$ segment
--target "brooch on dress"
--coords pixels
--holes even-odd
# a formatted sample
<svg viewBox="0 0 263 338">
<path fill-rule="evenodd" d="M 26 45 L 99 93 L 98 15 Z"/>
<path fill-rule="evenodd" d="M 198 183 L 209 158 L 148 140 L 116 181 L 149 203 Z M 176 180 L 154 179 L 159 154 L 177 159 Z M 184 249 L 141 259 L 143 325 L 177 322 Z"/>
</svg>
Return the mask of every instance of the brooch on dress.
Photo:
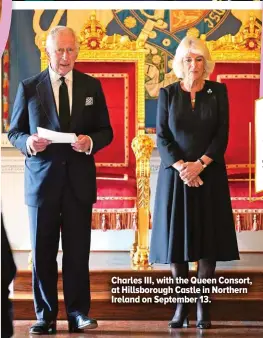
<svg viewBox="0 0 263 338">
<path fill-rule="evenodd" d="M 211 94 L 212 92 L 213 91 L 209 88 L 207 91 L 208 94 Z"/>
</svg>

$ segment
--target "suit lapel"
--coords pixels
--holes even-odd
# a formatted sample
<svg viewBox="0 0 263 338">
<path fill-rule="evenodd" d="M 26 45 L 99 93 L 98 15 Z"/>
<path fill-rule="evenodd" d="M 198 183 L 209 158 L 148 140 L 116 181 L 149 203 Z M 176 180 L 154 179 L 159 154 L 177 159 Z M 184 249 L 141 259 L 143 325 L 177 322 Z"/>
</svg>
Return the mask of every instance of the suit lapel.
<svg viewBox="0 0 263 338">
<path fill-rule="evenodd" d="M 87 88 L 84 86 L 78 73 L 74 69 L 73 72 L 73 85 L 72 102 L 71 121 L 70 130 L 74 130 L 78 120 L 81 119 L 82 112 L 84 108 L 86 95 Z"/>
<path fill-rule="evenodd" d="M 49 75 L 48 68 L 43 74 L 43 80 L 39 82 L 36 89 L 44 111 L 47 116 L 48 119 L 53 126 L 55 131 L 59 131 L 60 127 L 55 101 L 53 92 Z"/>
</svg>

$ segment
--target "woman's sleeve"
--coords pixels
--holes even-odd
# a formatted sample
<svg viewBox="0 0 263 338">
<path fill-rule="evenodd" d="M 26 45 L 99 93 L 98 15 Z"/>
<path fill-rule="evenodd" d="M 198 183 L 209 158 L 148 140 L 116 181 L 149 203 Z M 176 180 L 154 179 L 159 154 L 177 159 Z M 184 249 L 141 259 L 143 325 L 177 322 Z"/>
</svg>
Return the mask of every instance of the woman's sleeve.
<svg viewBox="0 0 263 338">
<path fill-rule="evenodd" d="M 218 91 L 218 102 L 219 106 L 218 119 L 218 123 L 216 132 L 214 137 L 211 143 L 204 154 L 211 158 L 216 162 L 220 163 L 224 163 L 224 154 L 226 150 L 228 142 L 229 126 L 229 106 L 227 90 L 226 85 L 222 84 Z"/>
<path fill-rule="evenodd" d="M 156 129 L 157 137 L 157 145 L 160 155 L 162 161 L 165 167 L 167 168 L 171 166 L 176 162 L 183 159 L 181 152 L 178 145 L 175 140 L 169 127 L 168 119 L 169 115 L 168 108 L 168 99 L 169 99 L 167 90 L 165 88 L 161 88 L 158 100 L 157 113 Z"/>
</svg>

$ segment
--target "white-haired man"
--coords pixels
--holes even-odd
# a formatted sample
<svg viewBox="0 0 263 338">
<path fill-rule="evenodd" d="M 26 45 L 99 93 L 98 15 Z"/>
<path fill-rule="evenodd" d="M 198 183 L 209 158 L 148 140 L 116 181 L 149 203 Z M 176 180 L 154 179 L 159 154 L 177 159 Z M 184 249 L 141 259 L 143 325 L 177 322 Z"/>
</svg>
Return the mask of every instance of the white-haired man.
<svg viewBox="0 0 263 338">
<path fill-rule="evenodd" d="M 49 67 L 39 74 L 20 83 L 14 105 L 8 137 L 11 143 L 25 155 L 25 200 L 29 210 L 30 231 L 33 257 L 33 288 L 35 309 L 37 321 L 30 329 L 30 334 L 39 334 L 56 333 L 56 319 L 58 311 L 57 278 L 57 256 L 60 234 L 62 238 L 63 260 L 62 264 L 64 297 L 70 332 L 77 332 L 82 329 L 98 327 L 96 320 L 87 317 L 90 306 L 89 262 L 92 205 L 96 200 L 96 173 L 93 154 L 111 142 L 113 135 L 103 91 L 98 80 L 73 69 L 79 50 L 78 42 L 74 30 L 63 26 L 57 26 L 51 30 L 47 38 L 46 50 L 49 61 Z M 72 144 L 56 144 L 37 136 L 37 126 L 55 131 L 76 133 L 78 140 Z"/>
</svg>

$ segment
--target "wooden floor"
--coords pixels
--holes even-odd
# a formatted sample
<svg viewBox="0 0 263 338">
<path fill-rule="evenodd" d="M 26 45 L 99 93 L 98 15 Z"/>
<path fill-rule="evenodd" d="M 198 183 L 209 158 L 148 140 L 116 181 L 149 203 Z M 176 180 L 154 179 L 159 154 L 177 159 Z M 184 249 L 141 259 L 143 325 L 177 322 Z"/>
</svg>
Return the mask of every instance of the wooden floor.
<svg viewBox="0 0 263 338">
<path fill-rule="evenodd" d="M 128 270 L 132 271 L 131 260 L 128 252 L 94 252 L 94 251 L 90 253 L 90 271 L 107 270 Z M 252 271 L 263 271 L 263 252 L 261 253 L 240 253 L 240 261 L 217 262 L 217 270 L 234 270 L 241 271 L 239 270 Z M 18 270 L 24 270 L 28 269 L 28 258 L 29 252 L 14 252 L 14 257 Z M 154 264 L 151 268 L 154 270 L 158 270 L 169 271 L 170 269 L 169 264 Z M 58 269 L 61 270 L 62 264 L 62 252 L 59 251 L 57 259 L 58 265 Z M 194 264 L 190 264 L 190 269 L 192 265 Z"/>
<path fill-rule="evenodd" d="M 195 328 L 195 322 L 190 322 L 190 328 L 184 329 L 167 329 L 167 321 L 99 321 L 99 327 L 94 330 L 85 331 L 85 333 L 69 334 L 67 330 L 67 321 L 58 321 L 58 333 L 51 337 L 77 337 L 81 338 L 85 337 L 94 338 L 120 338 L 130 336 L 128 337 L 162 338 L 169 337 L 178 338 L 217 337 L 223 338 L 225 337 L 230 338 L 245 337 L 250 338 L 263 337 L 263 322 L 213 322 L 213 327 L 209 330 L 200 330 Z M 35 322 L 33 321 L 14 321 L 15 331 L 14 338 L 29 337 L 28 331 L 30 326 Z"/>
<path fill-rule="evenodd" d="M 171 317 L 175 307 L 172 303 L 166 305 L 152 302 L 145 304 L 141 303 L 120 304 L 112 301 L 112 277 L 116 276 L 127 279 L 131 277 L 136 278 L 150 277 L 155 278 L 171 277 L 169 265 L 155 265 L 144 270 L 136 270 L 132 268 L 128 252 L 113 253 L 109 252 L 91 252 L 90 268 L 91 298 L 92 298 L 90 316 L 98 319 L 101 323 L 101 328 L 94 333 L 87 333 L 92 337 L 113 336 L 112 328 L 118 327 L 119 336 L 129 335 L 129 329 L 133 330 L 130 335 L 135 336 L 140 336 L 145 328 L 146 332 L 153 330 L 152 336 L 165 337 L 170 334 L 167 330 L 167 322 Z M 256 337 L 258 327 L 253 326 L 259 322 L 263 323 L 263 253 L 255 253 L 253 254 L 240 254 L 240 261 L 222 262 L 217 263 L 216 277 L 222 276 L 230 278 L 250 278 L 251 283 L 248 288 L 248 293 L 238 293 L 234 294 L 222 293 L 212 294 L 211 315 L 213 319 L 219 323 L 218 328 L 223 328 L 226 321 L 234 321 L 233 325 L 227 324 L 226 329 L 232 331 L 231 335 L 223 337 L 237 337 L 234 333 L 236 328 L 245 331 L 248 324 L 240 321 L 254 321 L 251 328 L 253 335 L 247 333 L 247 338 Z M 27 331 L 31 323 L 23 321 L 32 321 L 35 317 L 32 292 L 31 271 L 27 270 L 27 254 L 15 256 L 18 268 L 16 279 L 14 283 L 14 294 L 12 295 L 14 307 L 14 319 L 20 320 L 22 333 Z M 58 258 L 59 273 L 58 278 L 59 310 L 58 319 L 63 321 L 67 319 L 63 299 L 63 289 L 61 268 L 61 253 Z M 178 330 L 171 336 L 180 337 L 189 336 L 190 331 L 194 337 L 199 337 L 199 331 L 194 330 L 194 322 L 191 330 L 184 331 L 178 336 Z M 195 321 L 196 315 L 196 305 L 191 303 L 189 318 Z M 196 275 L 196 271 L 190 270 L 190 276 Z M 262 330 L 259 336 L 263 337 Z M 221 337 L 216 331 L 217 337 Z M 25 331 L 22 326 L 26 326 Z M 164 287 L 168 286 L 165 282 Z"/>
</svg>

